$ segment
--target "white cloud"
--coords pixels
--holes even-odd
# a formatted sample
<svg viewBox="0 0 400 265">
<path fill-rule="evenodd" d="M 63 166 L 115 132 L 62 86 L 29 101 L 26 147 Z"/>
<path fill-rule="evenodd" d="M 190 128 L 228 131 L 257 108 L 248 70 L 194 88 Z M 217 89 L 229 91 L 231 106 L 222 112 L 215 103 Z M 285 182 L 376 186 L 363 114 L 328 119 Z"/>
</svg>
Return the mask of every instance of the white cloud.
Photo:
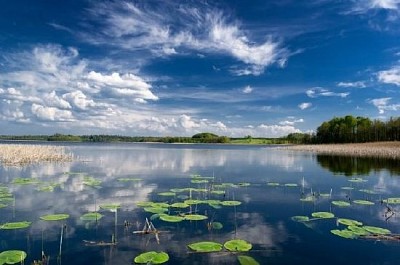
<svg viewBox="0 0 400 265">
<path fill-rule="evenodd" d="M 346 87 L 361 88 L 365 88 L 366 86 L 365 82 L 361 81 L 357 81 L 355 82 L 339 82 L 337 85 L 337 86 L 342 87 Z"/>
<path fill-rule="evenodd" d="M 395 11 L 399 9 L 400 4 L 400 0 L 352 0 L 354 4 L 351 10 L 350 9 L 350 13 L 365 13 L 373 9 L 382 9 L 390 11 Z"/>
<path fill-rule="evenodd" d="M 394 84 L 398 86 L 400 86 L 400 67 L 398 66 L 392 68 L 391 69 L 378 72 L 378 80 L 383 83 L 390 84 Z"/>
<path fill-rule="evenodd" d="M 288 50 L 282 47 L 281 43 L 272 36 L 251 36 L 256 33 L 241 28 L 240 23 L 235 21 L 229 21 L 226 15 L 205 5 L 198 7 L 177 5 L 173 3 L 165 3 L 156 7 L 150 7 L 143 4 L 140 8 L 129 2 L 120 2 L 116 3 L 97 4 L 90 11 L 91 18 L 104 25 L 100 32 L 84 34 L 84 40 L 97 44 L 108 44 L 132 51 L 143 50 L 159 56 L 167 56 L 185 53 L 192 51 L 196 54 L 215 53 L 229 55 L 248 66 L 245 71 L 237 70 L 237 74 L 251 74 L 258 75 L 262 73 L 265 67 L 275 64 L 280 67 L 284 66 L 290 54 Z"/>
<path fill-rule="evenodd" d="M 389 101 L 393 98 L 389 98 L 389 97 L 387 98 L 378 98 L 369 100 L 368 102 L 375 106 L 378 110 L 380 115 L 385 113 L 385 111 L 396 111 L 400 110 L 400 104 L 393 104 L 389 105 Z"/>
<path fill-rule="evenodd" d="M 298 107 L 302 110 L 304 110 L 311 107 L 312 105 L 313 104 L 308 102 L 304 102 L 298 105 Z"/>
<path fill-rule="evenodd" d="M 348 92 L 344 92 L 338 93 L 332 92 L 326 89 L 319 87 L 314 87 L 316 88 L 312 88 L 306 91 L 306 95 L 311 98 L 315 98 L 323 96 L 324 97 L 339 97 L 343 98 L 347 97 L 350 93 Z"/>
<path fill-rule="evenodd" d="M 243 88 L 242 92 L 246 94 L 248 94 L 252 92 L 253 90 L 253 88 L 252 87 L 248 85 L 249 86 L 247 86 L 244 88 Z"/>
<path fill-rule="evenodd" d="M 297 123 L 303 123 L 304 121 L 304 119 L 300 118 L 302 119 L 295 119 L 292 117 L 287 117 L 290 119 L 283 121 L 279 122 L 280 125 L 287 126 L 293 126 Z"/>
<path fill-rule="evenodd" d="M 48 107 L 37 104 L 32 104 L 32 108 L 31 109 L 32 113 L 40 119 L 42 120 L 49 121 L 70 121 L 74 119 L 73 115 L 72 115 L 71 111 L 67 110 L 62 110 L 52 107 Z"/>
</svg>

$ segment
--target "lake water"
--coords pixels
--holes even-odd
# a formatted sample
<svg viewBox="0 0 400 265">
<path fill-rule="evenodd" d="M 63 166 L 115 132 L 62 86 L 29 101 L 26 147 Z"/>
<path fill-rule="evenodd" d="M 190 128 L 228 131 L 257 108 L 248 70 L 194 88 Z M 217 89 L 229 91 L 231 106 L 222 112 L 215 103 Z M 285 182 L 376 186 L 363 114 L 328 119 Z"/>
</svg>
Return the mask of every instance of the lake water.
<svg viewBox="0 0 400 265">
<path fill-rule="evenodd" d="M 8 222 L 27 221 L 33 222 L 28 228 L 13 230 L 0 230 L 0 252 L 12 249 L 24 250 L 28 254 L 25 265 L 41 258 L 41 251 L 50 256 L 49 264 L 102 264 L 113 265 L 132 264 L 135 257 L 146 251 L 165 251 L 170 258 L 167 264 L 239 264 L 238 256 L 243 255 L 251 257 L 260 264 L 400 264 L 400 242 L 369 240 L 362 238 L 348 239 L 332 234 L 331 230 L 344 230 L 346 226 L 339 223 L 337 218 L 355 219 L 366 225 L 388 229 L 394 234 L 400 233 L 400 213 L 395 214 L 400 207 L 389 203 L 392 213 L 387 213 L 387 204 L 381 201 L 391 197 L 400 197 L 400 161 L 317 156 L 306 153 L 286 151 L 260 146 L 200 145 L 132 144 L 65 144 L 68 151 L 73 153 L 76 160 L 70 163 L 33 165 L 21 168 L 9 167 L 0 167 L 0 181 L 3 191 L 8 189 L 16 201 L 0 199 L 6 207 L 0 208 L 0 225 Z M 143 202 L 164 202 L 170 204 L 187 200 L 200 200 L 186 208 L 167 207 L 167 214 L 181 216 L 189 212 L 206 216 L 206 220 L 195 221 L 167 222 L 140 206 Z M 233 253 L 226 250 L 213 253 L 196 253 L 188 248 L 188 244 L 203 241 L 223 243 L 232 239 L 243 239 L 252 244 L 252 250 L 242 253 Z M 298 222 L 292 220 L 293 216 L 310 216 L 315 212 L 332 212 L 335 218 Z M 143 228 L 147 217 L 159 231 L 158 240 L 154 234 L 133 234 Z M 42 221 L 41 216 L 60 213 L 70 214 L 69 218 L 63 221 Z M 97 211 L 103 215 L 102 219 L 91 221 L 81 221 L 82 214 Z M 35 183 L 22 185 L 13 183 L 17 178 L 33 178 Z M 107 204 L 121 204 L 116 213 L 99 207 Z M 342 207 L 334 205 L 332 201 L 350 202 L 350 206 Z M 97 246 L 103 242 L 111 242 L 113 237 L 118 244 L 111 246 Z M 241 205 L 225 206 L 218 202 L 238 201 Z M 374 205 L 356 204 L 355 200 L 371 201 Z M 176 192 L 175 196 L 159 195 L 172 189 Z M 53 191 L 42 191 L 51 184 L 56 184 Z M 98 181 L 97 187 L 90 185 L 92 180 Z M 213 223 L 223 227 L 209 227 Z"/>
</svg>

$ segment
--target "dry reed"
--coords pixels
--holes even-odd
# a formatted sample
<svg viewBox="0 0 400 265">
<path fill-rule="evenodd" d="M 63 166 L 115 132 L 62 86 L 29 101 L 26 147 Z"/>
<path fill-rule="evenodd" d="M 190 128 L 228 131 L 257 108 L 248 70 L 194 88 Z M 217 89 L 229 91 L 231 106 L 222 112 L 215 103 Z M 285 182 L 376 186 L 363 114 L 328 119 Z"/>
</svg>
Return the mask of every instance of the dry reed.
<svg viewBox="0 0 400 265">
<path fill-rule="evenodd" d="M 72 154 L 66 153 L 65 148 L 60 146 L 35 145 L 19 144 L 0 144 L 0 163 L 7 166 L 20 166 L 37 163 L 46 162 L 67 162 L 72 161 Z"/>
<path fill-rule="evenodd" d="M 288 146 L 284 147 L 284 149 L 296 151 L 304 151 L 328 155 L 343 155 L 347 156 L 368 157 L 389 158 L 396 159 L 400 159 L 400 142 L 375 142 L 373 143 L 368 143 L 346 144 L 332 144 L 310 145 L 298 145 Z"/>
</svg>

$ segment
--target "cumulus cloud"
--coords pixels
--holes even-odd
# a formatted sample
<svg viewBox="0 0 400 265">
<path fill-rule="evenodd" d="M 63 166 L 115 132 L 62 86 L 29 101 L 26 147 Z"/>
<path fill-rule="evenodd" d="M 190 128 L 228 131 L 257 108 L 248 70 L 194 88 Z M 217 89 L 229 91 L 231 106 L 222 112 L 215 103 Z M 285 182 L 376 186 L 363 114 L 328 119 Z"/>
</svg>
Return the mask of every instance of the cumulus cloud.
<svg viewBox="0 0 400 265">
<path fill-rule="evenodd" d="M 297 123 L 303 123 L 304 121 L 304 119 L 300 118 L 301 119 L 296 119 L 293 117 L 288 117 L 288 119 L 283 121 L 279 122 L 280 125 L 287 126 L 293 126 Z"/>
<path fill-rule="evenodd" d="M 361 81 L 358 81 L 354 82 L 339 82 L 337 85 L 337 86 L 342 87 L 360 88 L 365 88 L 366 86 L 365 82 Z"/>
<path fill-rule="evenodd" d="M 245 89 L 244 87 L 242 91 L 244 94 L 248 94 L 252 92 L 253 90 L 253 88 L 252 87 L 248 85 L 247 87 L 246 85 Z"/>
<path fill-rule="evenodd" d="M 381 71 L 377 73 L 378 79 L 380 82 L 388 84 L 393 84 L 399 86 L 400 86 L 400 69 L 399 65 L 388 70 Z"/>
<path fill-rule="evenodd" d="M 339 97 L 344 98 L 346 97 L 351 93 L 347 92 L 343 92 L 339 93 L 333 92 L 323 88 L 319 87 L 314 87 L 316 88 L 312 88 L 306 91 L 306 95 L 311 98 L 324 97 Z"/>
<path fill-rule="evenodd" d="M 67 110 L 61 110 L 54 107 L 48 107 L 37 104 L 33 103 L 35 104 L 32 104 L 32 113 L 38 117 L 39 119 L 47 121 L 70 121 L 74 119 L 73 115 L 72 115 L 71 111 Z"/>
<path fill-rule="evenodd" d="M 381 114 L 384 114 L 386 110 L 387 111 L 396 111 L 400 110 L 400 104 L 389 104 L 389 101 L 393 98 L 387 97 L 389 98 L 377 98 L 369 100 L 368 102 L 375 106 L 378 110 L 380 115 Z"/>
<path fill-rule="evenodd" d="M 228 16 L 221 11 L 212 9 L 206 5 L 180 6 L 170 3 L 165 3 L 156 7 L 150 7 L 143 4 L 140 8 L 134 4 L 129 2 L 108 3 L 98 3 L 90 9 L 91 18 L 97 22 L 102 24 L 103 28 L 100 32 L 85 34 L 84 39 L 93 43 L 114 45 L 131 51 L 144 50 L 156 55 L 167 56 L 185 53 L 192 51 L 196 54 L 212 53 L 225 54 L 247 65 L 246 70 L 237 70 L 239 74 L 251 74 L 258 75 L 262 73 L 266 67 L 275 64 L 281 68 L 285 65 L 290 53 L 286 48 L 282 47 L 281 42 L 276 40 L 276 36 L 252 36 L 257 33 L 242 29 L 240 22 L 230 20 Z"/>
<path fill-rule="evenodd" d="M 394 11 L 399 9 L 400 4 L 400 0 L 352 0 L 353 2 L 353 6 L 351 10 L 349 11 L 352 13 L 365 13 L 369 11 L 369 10 L 378 9 L 382 9 L 390 11 Z"/>
<path fill-rule="evenodd" d="M 312 105 L 313 104 L 308 102 L 304 102 L 298 105 L 298 107 L 302 110 L 304 110 L 311 107 Z"/>
</svg>

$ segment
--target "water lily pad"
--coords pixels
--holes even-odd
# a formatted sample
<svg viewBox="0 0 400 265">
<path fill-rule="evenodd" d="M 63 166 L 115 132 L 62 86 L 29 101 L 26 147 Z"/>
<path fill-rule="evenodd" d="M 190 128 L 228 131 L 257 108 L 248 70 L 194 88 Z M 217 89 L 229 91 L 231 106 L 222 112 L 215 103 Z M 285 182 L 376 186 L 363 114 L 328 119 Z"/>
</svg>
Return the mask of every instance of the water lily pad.
<svg viewBox="0 0 400 265">
<path fill-rule="evenodd" d="M 366 200 L 354 200 L 353 203 L 363 205 L 373 205 L 376 203 Z"/>
<path fill-rule="evenodd" d="M 313 216 L 311 217 L 318 218 L 322 218 L 324 219 L 329 218 L 333 218 L 334 216 L 334 214 L 329 212 L 315 212 L 311 214 Z"/>
<path fill-rule="evenodd" d="M 352 190 L 355 188 L 351 187 L 345 186 L 340 188 L 343 190 Z"/>
<path fill-rule="evenodd" d="M 336 230 L 331 230 L 331 233 L 338 236 L 349 239 L 353 239 L 357 237 L 357 235 L 353 232 L 349 230 L 345 229 L 346 230 L 340 230 L 334 229 Z"/>
<path fill-rule="evenodd" d="M 6 223 L 2 225 L 0 225 L 0 229 L 9 230 L 17 229 L 21 229 L 29 227 L 31 224 L 31 222 L 26 221 L 22 221 L 20 222 L 12 222 Z"/>
<path fill-rule="evenodd" d="M 169 222 L 180 222 L 184 220 L 184 217 L 180 216 L 173 216 L 165 214 L 162 215 L 161 214 L 159 218 L 164 221 Z"/>
<path fill-rule="evenodd" d="M 268 182 L 267 185 L 270 186 L 274 186 L 272 187 L 276 186 L 274 187 L 279 186 L 280 186 L 280 184 L 276 182 Z"/>
<path fill-rule="evenodd" d="M 240 255 L 239 257 L 238 255 L 238 260 L 240 264 L 241 265 L 259 265 L 259 263 L 253 258 L 249 256 Z"/>
<path fill-rule="evenodd" d="M 363 224 L 363 223 L 356 220 L 348 219 L 344 218 L 340 218 L 336 221 L 338 221 L 338 223 L 348 226 L 362 226 Z"/>
<path fill-rule="evenodd" d="M 214 242 L 202 241 L 204 242 L 200 242 L 189 244 L 188 247 L 192 250 L 198 252 L 218 252 L 222 250 L 222 244 Z"/>
<path fill-rule="evenodd" d="M 186 220 L 195 221 L 205 220 L 209 218 L 208 217 L 204 215 L 194 214 L 186 214 L 188 215 L 184 215 L 184 219 Z"/>
<path fill-rule="evenodd" d="M 363 236 L 368 235 L 371 233 L 369 232 L 362 227 L 356 226 L 350 225 L 352 226 L 348 226 L 347 229 L 351 231 L 356 235 L 359 236 Z"/>
<path fill-rule="evenodd" d="M 40 219 L 44 220 L 45 221 L 55 221 L 64 220 L 68 218 L 69 218 L 69 214 L 51 214 L 49 215 L 45 215 L 40 217 Z"/>
<path fill-rule="evenodd" d="M 188 199 L 190 200 L 186 200 L 183 202 L 189 205 L 192 205 L 204 203 L 206 202 L 202 200 Z"/>
<path fill-rule="evenodd" d="M 3 208 L 8 206 L 8 205 L 1 203 L 0 204 L 0 208 Z"/>
<path fill-rule="evenodd" d="M 238 183 L 237 186 L 240 187 L 246 187 L 252 185 L 250 183 L 242 182 L 243 183 Z"/>
<path fill-rule="evenodd" d="M 145 206 L 144 211 L 151 213 L 164 213 L 168 211 L 168 209 L 167 208 L 157 207 L 146 207 Z"/>
<path fill-rule="evenodd" d="M 396 198 L 390 198 L 383 200 L 383 202 L 391 204 L 400 204 L 400 198 L 398 197 L 394 197 Z"/>
<path fill-rule="evenodd" d="M 102 183 L 101 181 L 94 178 L 90 176 L 84 176 L 83 184 L 88 186 L 95 187 L 100 187 L 101 183 Z"/>
<path fill-rule="evenodd" d="M 223 190 L 212 190 L 211 192 L 212 194 L 221 195 L 225 194 L 225 191 Z"/>
<path fill-rule="evenodd" d="M 139 207 L 151 207 L 153 203 L 154 202 L 146 201 L 141 201 L 143 202 L 138 202 L 135 204 Z"/>
<path fill-rule="evenodd" d="M 315 201 L 315 197 L 310 195 L 303 198 L 300 198 L 300 201 L 305 202 L 314 202 Z"/>
<path fill-rule="evenodd" d="M 116 211 L 117 209 L 121 208 L 121 205 L 119 204 L 102 204 L 104 205 L 100 205 L 99 207 L 104 210 Z"/>
<path fill-rule="evenodd" d="M 291 217 L 292 220 L 298 222 L 306 222 L 310 220 L 311 219 L 307 216 L 295 216 Z"/>
<path fill-rule="evenodd" d="M 363 226 L 362 228 L 369 232 L 373 234 L 381 234 L 379 235 L 391 234 L 391 231 L 387 229 L 373 226 Z"/>
<path fill-rule="evenodd" d="M 367 189 L 360 189 L 359 191 L 364 193 L 371 194 L 378 194 L 376 191 Z"/>
<path fill-rule="evenodd" d="M 223 201 L 222 200 L 221 205 L 226 206 L 236 206 L 241 205 L 241 202 L 239 201 Z"/>
<path fill-rule="evenodd" d="M 211 224 L 211 228 L 215 230 L 219 230 L 223 228 L 223 224 L 219 222 L 212 222 Z"/>
<path fill-rule="evenodd" d="M 294 183 L 287 183 L 283 185 L 286 187 L 298 187 L 298 184 Z"/>
<path fill-rule="evenodd" d="M 224 243 L 224 246 L 226 250 L 238 252 L 240 251 L 245 252 L 243 251 L 248 251 L 252 248 L 252 244 L 244 240 L 240 239 L 233 239 L 235 240 L 230 240 Z"/>
<path fill-rule="evenodd" d="M 36 179 L 32 178 L 17 178 L 12 181 L 12 184 L 24 185 L 33 184 L 37 184 L 40 182 Z"/>
<path fill-rule="evenodd" d="M 21 265 L 27 256 L 26 252 L 19 250 L 7 250 L 9 251 L 4 251 L 0 253 L 0 264 L 12 264 L 21 263 Z"/>
<path fill-rule="evenodd" d="M 177 203 L 173 203 L 171 206 L 171 207 L 176 208 L 186 208 L 190 206 L 189 204 L 179 202 Z"/>
<path fill-rule="evenodd" d="M 346 207 L 350 206 L 350 203 L 346 201 L 332 201 L 332 204 L 339 207 Z"/>
<path fill-rule="evenodd" d="M 95 221 L 100 220 L 103 216 L 103 215 L 97 212 L 89 212 L 91 213 L 87 213 L 81 216 L 80 219 L 84 221 Z"/>
<path fill-rule="evenodd" d="M 360 183 L 367 182 L 368 180 L 358 177 L 352 177 L 354 178 L 350 178 L 348 181 L 355 183 Z"/>
<path fill-rule="evenodd" d="M 191 183 L 196 184 L 208 183 L 209 181 L 206 179 L 193 179 L 192 178 Z"/>
<path fill-rule="evenodd" d="M 157 194 L 160 196 L 171 196 L 172 197 L 176 195 L 176 193 L 172 192 L 161 192 Z"/>
<path fill-rule="evenodd" d="M 167 262 L 169 259 L 169 255 L 165 252 L 161 252 L 149 251 L 151 252 L 146 252 L 141 254 L 136 257 L 135 256 L 134 262 L 140 264 L 161 264 Z"/>
</svg>

